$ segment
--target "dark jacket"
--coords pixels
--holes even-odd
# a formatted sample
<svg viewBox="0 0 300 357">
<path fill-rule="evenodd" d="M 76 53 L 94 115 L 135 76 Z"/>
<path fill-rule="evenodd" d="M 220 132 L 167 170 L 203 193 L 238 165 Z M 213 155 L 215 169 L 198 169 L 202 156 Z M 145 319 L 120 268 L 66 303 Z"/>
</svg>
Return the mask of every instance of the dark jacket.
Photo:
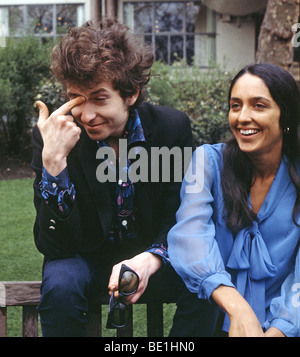
<svg viewBox="0 0 300 357">
<path fill-rule="evenodd" d="M 42 176 L 42 159 L 41 155 L 43 144 L 39 130 L 35 126 L 32 139 L 33 147 L 32 166 L 37 175 L 34 184 L 34 202 L 37 214 L 34 229 L 35 242 L 38 249 L 46 258 L 55 259 L 69 257 L 78 254 L 98 255 L 104 258 L 116 260 L 130 258 L 155 243 L 161 243 L 166 244 L 168 230 L 175 224 L 175 214 L 179 206 L 180 200 L 179 194 L 181 182 L 136 182 L 135 187 L 136 199 L 135 203 L 138 238 L 134 243 L 125 242 L 119 249 L 113 249 L 109 244 L 108 235 L 112 220 L 112 200 L 110 194 L 109 183 L 99 183 L 96 177 L 96 170 L 101 161 L 96 159 L 97 143 L 89 138 L 86 132 L 82 130 L 81 138 L 69 155 L 67 162 L 69 174 L 76 191 L 76 198 L 70 214 L 65 219 L 61 219 L 44 201 L 40 193 L 39 186 Z M 189 119 L 186 114 L 171 108 L 156 106 L 145 103 L 138 109 L 146 141 L 145 147 L 148 153 L 148 167 L 149 177 L 151 177 L 151 147 L 192 147 L 192 137 Z M 173 168 L 171 168 L 171 178 L 173 174 Z"/>
</svg>

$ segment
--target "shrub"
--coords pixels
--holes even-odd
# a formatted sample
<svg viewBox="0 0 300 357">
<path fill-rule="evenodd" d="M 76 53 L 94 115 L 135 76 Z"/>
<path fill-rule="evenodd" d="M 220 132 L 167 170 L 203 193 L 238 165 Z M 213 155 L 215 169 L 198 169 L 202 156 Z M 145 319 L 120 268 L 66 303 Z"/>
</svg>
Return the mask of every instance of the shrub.
<svg viewBox="0 0 300 357">
<path fill-rule="evenodd" d="M 43 44 L 37 39 L 33 37 L 25 37 L 18 39 L 8 39 L 6 48 L 0 48 L 0 90 L 2 97 L 2 101 L 0 109 L 0 121 L 9 153 L 18 153 L 28 144 L 30 135 L 30 126 L 33 113 L 32 103 L 36 94 L 36 88 L 42 77 L 50 78 L 49 61 L 49 55 L 48 46 Z"/>
<path fill-rule="evenodd" d="M 213 66 L 209 69 L 204 70 L 194 66 L 187 66 L 184 61 L 179 61 L 170 66 L 160 62 L 156 62 L 153 67 L 151 80 L 149 84 L 148 95 L 149 99 L 161 105 L 168 105 L 183 111 L 189 115 L 191 122 L 195 143 L 197 146 L 205 143 L 216 143 L 224 140 L 230 133 L 227 116 L 227 97 L 232 75 L 230 73 L 223 71 L 218 66 Z"/>
<path fill-rule="evenodd" d="M 43 78 L 40 84 L 37 89 L 37 94 L 35 97 L 35 101 L 40 100 L 44 102 L 47 106 L 50 113 L 57 109 L 65 103 L 68 99 L 67 99 L 62 87 L 60 83 L 56 81 L 53 77 L 49 78 Z M 36 118 L 37 120 L 37 115 Z"/>
</svg>

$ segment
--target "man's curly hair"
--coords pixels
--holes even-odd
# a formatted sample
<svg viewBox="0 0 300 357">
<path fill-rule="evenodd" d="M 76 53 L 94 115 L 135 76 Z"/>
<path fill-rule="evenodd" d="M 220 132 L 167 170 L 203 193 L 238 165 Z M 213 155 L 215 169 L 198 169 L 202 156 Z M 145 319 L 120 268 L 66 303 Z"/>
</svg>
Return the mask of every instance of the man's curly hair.
<svg viewBox="0 0 300 357">
<path fill-rule="evenodd" d="M 98 23 L 88 22 L 80 27 L 71 28 L 67 35 L 62 38 L 53 49 L 51 69 L 53 74 L 64 87 L 68 84 L 82 88 L 91 88 L 102 82 L 108 81 L 112 81 L 115 90 L 120 92 L 121 97 L 125 99 L 135 94 L 139 91 L 139 95 L 134 107 L 136 107 L 143 102 L 145 95 L 145 87 L 150 78 L 150 70 L 154 60 L 154 55 L 152 47 L 145 44 L 143 40 L 138 36 L 132 33 L 127 26 L 119 23 L 114 19 L 106 19 Z"/>
</svg>

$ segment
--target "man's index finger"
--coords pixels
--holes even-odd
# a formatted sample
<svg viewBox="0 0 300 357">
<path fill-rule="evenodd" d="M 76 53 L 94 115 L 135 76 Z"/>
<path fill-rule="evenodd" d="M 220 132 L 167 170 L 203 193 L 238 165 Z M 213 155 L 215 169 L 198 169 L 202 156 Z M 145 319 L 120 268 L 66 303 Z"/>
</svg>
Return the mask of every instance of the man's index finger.
<svg viewBox="0 0 300 357">
<path fill-rule="evenodd" d="M 65 103 L 59 108 L 55 111 L 55 114 L 60 115 L 64 115 L 71 111 L 73 108 L 81 104 L 85 101 L 85 98 L 81 96 L 79 96 Z"/>
</svg>

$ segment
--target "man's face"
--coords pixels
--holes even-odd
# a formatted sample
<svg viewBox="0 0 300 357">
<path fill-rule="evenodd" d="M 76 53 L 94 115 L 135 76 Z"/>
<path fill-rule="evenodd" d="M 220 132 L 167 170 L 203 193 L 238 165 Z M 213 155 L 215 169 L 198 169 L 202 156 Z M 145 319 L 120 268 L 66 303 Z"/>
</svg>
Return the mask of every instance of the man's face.
<svg viewBox="0 0 300 357">
<path fill-rule="evenodd" d="M 103 82 L 90 89 L 85 89 L 72 85 L 67 85 L 67 94 L 70 99 L 80 96 L 84 97 L 86 99 L 84 103 L 72 109 L 72 113 L 78 123 L 83 126 L 89 136 L 93 140 L 116 139 L 122 137 L 129 116 L 129 112 L 128 108 L 134 104 L 137 98 L 138 94 L 135 95 L 124 100 L 120 95 L 119 91 L 114 89 L 111 81 Z"/>
</svg>

